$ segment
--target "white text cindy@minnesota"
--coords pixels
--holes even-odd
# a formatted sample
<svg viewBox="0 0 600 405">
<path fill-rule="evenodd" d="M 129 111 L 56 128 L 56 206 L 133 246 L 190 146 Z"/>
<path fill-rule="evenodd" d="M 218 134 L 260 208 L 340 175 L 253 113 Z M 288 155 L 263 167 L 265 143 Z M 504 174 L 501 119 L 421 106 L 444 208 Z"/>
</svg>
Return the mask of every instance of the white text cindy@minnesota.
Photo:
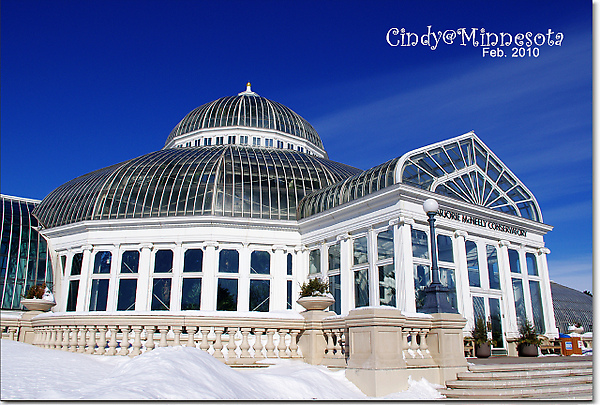
<svg viewBox="0 0 600 405">
<path fill-rule="evenodd" d="M 564 34 L 560 32 L 554 32 L 550 27 L 546 33 L 535 33 L 531 32 L 519 33 L 514 34 L 505 32 L 487 32 L 485 28 L 459 28 L 455 30 L 433 31 L 431 24 L 424 33 L 409 32 L 404 28 L 391 28 L 387 31 L 386 38 L 387 43 L 393 47 L 410 47 L 419 45 L 427 46 L 432 50 L 436 50 L 439 44 L 443 44 L 452 45 L 456 43 L 463 46 L 484 47 L 505 47 L 512 46 L 522 47 L 561 46 L 564 38 Z"/>
</svg>

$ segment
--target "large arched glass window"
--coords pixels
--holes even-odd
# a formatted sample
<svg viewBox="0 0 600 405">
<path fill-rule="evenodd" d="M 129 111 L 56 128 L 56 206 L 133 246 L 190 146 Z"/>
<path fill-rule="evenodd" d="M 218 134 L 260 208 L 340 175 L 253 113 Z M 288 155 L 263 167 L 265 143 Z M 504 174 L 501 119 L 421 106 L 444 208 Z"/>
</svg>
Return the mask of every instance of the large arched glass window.
<svg viewBox="0 0 600 405">
<path fill-rule="evenodd" d="M 271 254 L 266 251 L 253 251 L 251 254 L 250 277 L 250 282 L 249 307 L 250 311 L 267 312 L 269 311 L 270 292 L 270 280 L 263 275 L 270 275 Z"/>
<path fill-rule="evenodd" d="M 486 247 L 487 258 L 487 262 L 489 279 L 489 289 L 500 289 L 500 279 L 498 261 L 497 250 L 494 246 L 488 245 Z"/>
<path fill-rule="evenodd" d="M 155 255 L 154 272 L 151 307 L 151 310 L 170 310 L 171 306 L 171 290 L 172 280 L 173 256 L 173 250 L 158 250 Z"/>
<path fill-rule="evenodd" d="M 239 274 L 239 251 L 232 249 L 224 249 L 219 252 L 219 273 L 226 274 L 230 274 L 228 277 L 218 276 L 217 294 L 217 302 L 216 309 L 222 311 L 237 311 L 238 303 L 238 283 L 237 274 Z"/>
<path fill-rule="evenodd" d="M 202 279 L 203 257 L 203 249 L 187 249 L 184 254 L 184 263 L 183 272 L 184 276 L 182 282 L 181 306 L 181 310 L 199 310 L 200 307 Z"/>
<path fill-rule="evenodd" d="M 119 286 L 117 304 L 117 311 L 126 311 L 135 309 L 137 286 L 137 279 L 139 264 L 139 251 L 135 250 L 123 251 L 121 258 L 121 267 L 119 275 Z"/>
<path fill-rule="evenodd" d="M 95 254 L 94 265 L 92 273 L 90 302 L 89 307 L 89 311 L 106 311 L 108 299 L 109 277 L 111 269 L 112 253 L 109 251 L 100 251 Z"/>
<path fill-rule="evenodd" d="M 477 248 L 477 244 L 471 241 L 466 241 L 465 244 L 466 252 L 469 283 L 470 287 L 481 287 L 481 284 L 479 270 L 479 262 Z"/>
</svg>

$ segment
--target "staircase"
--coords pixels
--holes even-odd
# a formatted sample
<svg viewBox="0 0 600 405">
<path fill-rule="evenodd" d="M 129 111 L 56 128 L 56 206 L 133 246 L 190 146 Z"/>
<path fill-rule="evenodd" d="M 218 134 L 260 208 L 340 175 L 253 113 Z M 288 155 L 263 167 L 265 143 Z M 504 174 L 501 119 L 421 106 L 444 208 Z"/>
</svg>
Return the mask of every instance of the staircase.
<svg viewBox="0 0 600 405">
<path fill-rule="evenodd" d="M 570 399 L 591 400 L 593 395 L 592 376 L 593 370 L 591 361 L 576 361 L 553 362 L 541 363 L 521 363 L 503 364 L 469 365 L 469 372 L 459 373 L 456 380 L 446 382 L 447 389 L 439 389 L 440 393 L 450 399 L 510 399 Z"/>
</svg>

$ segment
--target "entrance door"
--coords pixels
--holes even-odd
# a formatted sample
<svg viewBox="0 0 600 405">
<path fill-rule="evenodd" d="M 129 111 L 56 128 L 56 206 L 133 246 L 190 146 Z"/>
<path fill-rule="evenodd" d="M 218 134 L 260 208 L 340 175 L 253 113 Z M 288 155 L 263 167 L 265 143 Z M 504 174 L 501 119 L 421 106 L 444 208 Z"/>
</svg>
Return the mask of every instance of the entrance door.
<svg viewBox="0 0 600 405">
<path fill-rule="evenodd" d="M 503 330 L 502 329 L 502 321 L 501 302 L 499 297 L 483 296 L 473 296 L 473 305 L 475 320 L 479 318 L 485 319 L 489 327 L 491 323 L 492 340 L 494 341 L 492 351 L 493 354 L 506 354 Z"/>
</svg>

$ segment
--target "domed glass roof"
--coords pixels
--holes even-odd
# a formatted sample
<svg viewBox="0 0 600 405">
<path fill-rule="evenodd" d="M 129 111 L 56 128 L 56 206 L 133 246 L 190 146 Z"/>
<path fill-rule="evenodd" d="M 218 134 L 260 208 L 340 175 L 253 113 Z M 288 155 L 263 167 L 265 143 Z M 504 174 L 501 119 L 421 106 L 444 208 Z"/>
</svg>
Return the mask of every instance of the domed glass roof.
<svg viewBox="0 0 600 405">
<path fill-rule="evenodd" d="M 245 127 L 274 130 L 304 139 L 322 150 L 323 145 L 319 135 L 310 123 L 289 108 L 281 104 L 263 97 L 251 91 L 249 82 L 246 90 L 238 95 L 220 98 L 196 108 L 186 115 L 173 129 L 165 142 L 166 147 L 177 137 L 203 129 L 227 127 Z"/>
<path fill-rule="evenodd" d="M 196 215 L 209 215 L 286 220 L 296 220 L 296 206 L 304 196 L 362 171 L 340 163 L 294 151 L 269 148 L 258 148 L 227 145 L 223 146 L 162 149 L 79 177 L 64 184 L 53 191 L 39 204 L 34 213 L 41 223 L 48 228 L 88 220 Z"/>
</svg>

